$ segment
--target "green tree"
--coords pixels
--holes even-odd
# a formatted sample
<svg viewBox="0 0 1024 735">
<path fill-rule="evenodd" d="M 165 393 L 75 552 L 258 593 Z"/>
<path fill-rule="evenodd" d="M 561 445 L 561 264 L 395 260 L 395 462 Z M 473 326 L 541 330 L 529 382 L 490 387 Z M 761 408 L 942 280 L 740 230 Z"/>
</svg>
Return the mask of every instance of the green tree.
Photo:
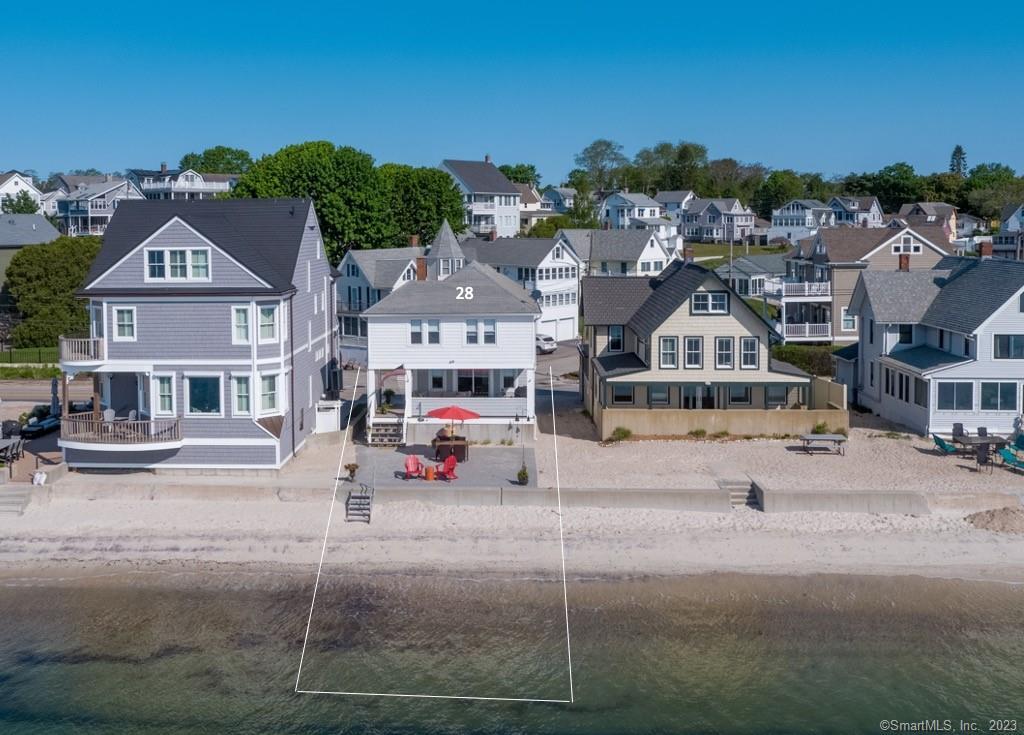
<svg viewBox="0 0 1024 735">
<path fill-rule="evenodd" d="M 984 163 L 971 168 L 967 178 L 967 186 L 969 191 L 984 189 L 996 189 L 1012 185 L 1016 177 L 1015 171 L 1011 167 L 998 163 Z"/>
<path fill-rule="evenodd" d="M 707 191 L 708 180 L 707 175 L 708 160 L 706 147 L 700 144 L 682 141 L 677 145 L 671 162 L 668 167 L 663 188 L 670 190 L 691 190 L 703 193 Z"/>
<path fill-rule="evenodd" d="M 553 238 L 559 229 L 570 228 L 574 226 L 569 218 L 567 214 L 563 214 L 543 219 L 536 222 L 526 233 L 526 237 L 533 238 Z"/>
<path fill-rule="evenodd" d="M 949 203 L 961 208 L 967 207 L 965 179 L 960 175 L 950 172 L 943 172 L 931 174 L 921 178 L 921 195 L 923 201 L 939 201 Z"/>
<path fill-rule="evenodd" d="M 0 205 L 0 209 L 5 214 L 33 214 L 38 212 L 39 206 L 27 190 L 20 190 L 15 198 L 6 194 Z"/>
<path fill-rule="evenodd" d="M 897 211 L 902 204 L 909 202 L 921 201 L 922 189 L 921 181 L 910 164 L 899 162 L 883 168 L 871 177 L 871 193 L 877 196 L 884 210 L 889 211 Z"/>
<path fill-rule="evenodd" d="M 381 185 L 381 178 L 370 155 L 350 147 L 338 147 L 327 141 L 315 141 L 288 146 L 259 160 L 240 179 L 232 194 L 236 198 L 308 197 L 314 200 L 327 250 L 332 262 L 338 262 L 346 247 L 367 248 L 386 246 L 400 240 L 398 226 L 391 210 L 388 192 Z"/>
<path fill-rule="evenodd" d="M 615 171 L 628 163 L 628 159 L 622 154 L 622 145 L 607 139 L 597 139 L 576 155 L 574 159 L 576 165 L 586 172 L 591 187 L 601 190 L 608 188 L 611 184 Z"/>
<path fill-rule="evenodd" d="M 541 177 L 533 164 L 519 163 L 517 164 L 503 164 L 497 168 L 511 181 L 518 183 L 528 184 L 539 188 Z"/>
<path fill-rule="evenodd" d="M 405 246 L 410 235 L 418 235 L 423 243 L 432 241 L 446 218 L 456 232 L 464 228 L 462 195 L 452 178 L 441 169 L 422 167 L 417 168 L 400 164 L 384 164 L 377 169 L 382 189 L 387 192 L 389 204 L 397 229 L 395 242 L 380 245 Z"/>
<path fill-rule="evenodd" d="M 50 347 L 56 345 L 60 335 L 84 331 L 88 326 L 87 312 L 84 303 L 74 295 L 82 287 L 88 271 L 100 248 L 101 239 L 96 237 L 61 237 L 51 243 L 25 246 L 14 255 L 6 271 L 7 286 L 24 320 L 15 327 L 12 333 L 12 341 L 15 347 Z"/>
<path fill-rule="evenodd" d="M 782 170 L 772 171 L 756 190 L 753 200 L 752 207 L 760 217 L 767 219 L 771 217 L 772 210 L 793 199 L 803 198 L 805 190 L 805 184 L 802 178 L 793 170 L 786 169 Z"/>
<path fill-rule="evenodd" d="M 236 174 L 242 174 L 247 172 L 253 163 L 251 156 L 247 150 L 219 145 L 206 149 L 201 153 L 189 152 L 180 159 L 179 168 L 183 170 L 191 169 L 201 173 Z"/>
<path fill-rule="evenodd" d="M 634 157 L 631 168 L 637 180 L 636 188 L 651 194 L 662 188 L 664 183 L 667 179 L 667 173 L 674 159 L 676 151 L 675 147 L 671 142 L 663 141 L 652 147 L 640 149 Z"/>
<path fill-rule="evenodd" d="M 965 150 L 959 143 L 954 148 L 951 155 L 949 167 L 949 173 L 953 174 L 958 177 L 963 178 L 967 173 L 967 162 Z"/>
<path fill-rule="evenodd" d="M 583 169 L 577 168 L 570 171 L 566 178 L 565 186 L 576 189 L 577 191 L 584 190 L 589 190 L 590 186 L 587 172 Z"/>
</svg>

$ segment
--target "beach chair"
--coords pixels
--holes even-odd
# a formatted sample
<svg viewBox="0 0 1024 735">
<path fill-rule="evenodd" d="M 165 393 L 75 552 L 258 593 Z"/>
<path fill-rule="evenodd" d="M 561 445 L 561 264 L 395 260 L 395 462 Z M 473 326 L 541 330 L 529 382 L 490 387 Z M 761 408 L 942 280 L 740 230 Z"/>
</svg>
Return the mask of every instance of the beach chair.
<svg viewBox="0 0 1024 735">
<path fill-rule="evenodd" d="M 405 461 L 405 479 L 408 480 L 414 477 L 422 477 L 424 468 L 418 457 L 414 455 L 409 455 Z"/>
<path fill-rule="evenodd" d="M 447 481 L 459 479 L 455 472 L 457 461 L 455 455 L 451 453 L 445 460 L 438 472 L 439 477 Z"/>
<path fill-rule="evenodd" d="M 1013 470 L 1020 471 L 1024 471 L 1024 460 L 1023 460 L 1015 455 L 1009 447 L 1003 447 L 998 452 L 1003 462 L 1003 464 Z"/>
<path fill-rule="evenodd" d="M 957 448 L 944 440 L 936 434 L 932 433 L 932 437 L 937 450 L 942 455 L 952 455 L 957 453 Z"/>
<path fill-rule="evenodd" d="M 1024 452 L 1024 432 L 1016 437 L 1012 448 L 1017 452 Z"/>
</svg>

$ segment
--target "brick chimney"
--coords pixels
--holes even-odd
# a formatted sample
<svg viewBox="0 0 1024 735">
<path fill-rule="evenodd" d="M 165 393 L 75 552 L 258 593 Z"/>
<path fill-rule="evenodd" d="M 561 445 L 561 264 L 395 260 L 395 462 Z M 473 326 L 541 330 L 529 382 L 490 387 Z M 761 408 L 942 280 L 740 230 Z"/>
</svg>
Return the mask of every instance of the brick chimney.
<svg viewBox="0 0 1024 735">
<path fill-rule="evenodd" d="M 993 244 L 990 240 L 985 242 L 980 242 L 978 245 L 978 253 L 981 258 L 991 258 L 993 254 Z"/>
<path fill-rule="evenodd" d="M 492 163 L 492 160 L 490 154 L 485 154 L 484 161 L 486 163 Z"/>
<path fill-rule="evenodd" d="M 497 237 L 497 233 L 496 228 L 490 231 L 488 235 L 488 240 L 494 242 L 492 241 L 496 241 Z"/>
<path fill-rule="evenodd" d="M 905 272 L 909 271 L 910 267 L 910 255 L 905 253 L 899 255 L 899 270 Z"/>
<path fill-rule="evenodd" d="M 408 242 L 409 246 L 419 246 L 420 242 L 420 238 L 418 234 L 411 234 L 408 238 Z"/>
<path fill-rule="evenodd" d="M 161 162 L 160 167 L 160 173 L 162 174 L 166 174 L 168 170 L 168 167 L 166 162 Z"/>
<path fill-rule="evenodd" d="M 693 263 L 694 259 L 694 248 L 687 246 L 683 248 L 683 259 L 684 263 Z"/>
<path fill-rule="evenodd" d="M 427 280 L 427 265 L 425 257 L 420 256 L 416 258 L 416 281 L 423 281 Z"/>
</svg>

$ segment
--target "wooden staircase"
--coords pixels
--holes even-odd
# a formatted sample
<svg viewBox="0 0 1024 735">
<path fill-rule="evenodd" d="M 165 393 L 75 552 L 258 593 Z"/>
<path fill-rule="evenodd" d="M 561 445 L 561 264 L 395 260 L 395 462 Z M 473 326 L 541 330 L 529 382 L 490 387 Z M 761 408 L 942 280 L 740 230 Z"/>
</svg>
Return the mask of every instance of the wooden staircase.
<svg viewBox="0 0 1024 735">
<path fill-rule="evenodd" d="M 372 446 L 401 446 L 403 443 L 403 425 L 400 423 L 379 423 L 372 426 L 367 425 L 367 443 Z"/>
<path fill-rule="evenodd" d="M 31 486 L 13 485 L 0 485 L 0 514 L 13 515 L 22 515 L 31 500 Z"/>
<path fill-rule="evenodd" d="M 346 522 L 364 522 L 368 524 L 371 522 L 373 488 L 361 483 L 358 491 L 354 490 L 350 491 L 346 500 Z"/>
<path fill-rule="evenodd" d="M 720 489 L 729 494 L 730 502 L 731 506 L 735 509 L 746 507 L 757 510 L 761 510 L 757 495 L 753 487 L 753 483 L 748 479 L 731 478 L 729 479 L 718 479 L 716 481 Z"/>
</svg>

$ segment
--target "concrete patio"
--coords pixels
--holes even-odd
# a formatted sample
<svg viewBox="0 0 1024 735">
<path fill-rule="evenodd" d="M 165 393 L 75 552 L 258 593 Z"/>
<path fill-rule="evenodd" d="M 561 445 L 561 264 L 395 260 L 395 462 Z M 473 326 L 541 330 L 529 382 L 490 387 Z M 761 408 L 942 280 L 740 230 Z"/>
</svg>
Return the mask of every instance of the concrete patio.
<svg viewBox="0 0 1024 735">
<path fill-rule="evenodd" d="M 518 486 L 517 474 L 525 459 L 529 475 L 528 487 L 537 487 L 537 470 L 533 447 L 512 446 L 472 445 L 469 449 L 468 461 L 458 464 L 456 471 L 458 479 L 451 482 L 438 481 L 432 484 L 420 479 L 405 480 L 405 461 L 409 455 L 418 456 L 424 465 L 440 465 L 434 459 L 434 452 L 429 445 L 412 445 L 395 448 L 382 448 L 356 445 L 356 461 L 359 466 L 357 481 L 377 488 L 400 488 L 429 487 L 433 484 L 439 487 L 456 486 L 479 488 Z"/>
</svg>

